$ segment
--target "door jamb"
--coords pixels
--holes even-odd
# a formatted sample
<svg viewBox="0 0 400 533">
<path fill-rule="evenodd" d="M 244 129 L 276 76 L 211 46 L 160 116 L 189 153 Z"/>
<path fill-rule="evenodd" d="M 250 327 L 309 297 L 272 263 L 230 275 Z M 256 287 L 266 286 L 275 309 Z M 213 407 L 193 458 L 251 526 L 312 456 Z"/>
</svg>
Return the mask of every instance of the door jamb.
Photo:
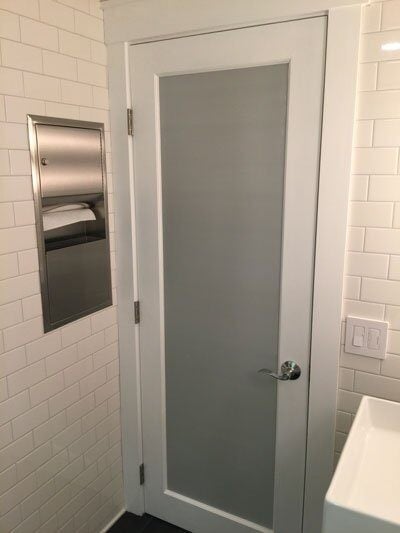
<svg viewBox="0 0 400 533">
<path fill-rule="evenodd" d="M 320 169 L 315 260 L 309 402 L 307 450 L 303 528 L 303 533 L 318 533 L 321 529 L 324 497 L 329 485 L 333 469 L 334 441 L 341 328 L 342 298 L 350 179 L 351 169 L 353 132 L 356 103 L 357 72 L 361 15 L 361 5 L 330 10 L 328 16 L 324 98 L 321 143 Z"/>
<path fill-rule="evenodd" d="M 307 450 L 303 526 L 304 533 L 319 533 L 321 529 L 324 496 L 329 485 L 333 468 L 334 442 L 338 369 L 341 328 L 342 293 L 353 130 L 355 109 L 361 5 L 352 5 L 327 9 L 328 23 L 323 114 L 322 126 L 314 283 Z M 110 111 L 113 164 L 116 226 L 118 317 L 119 333 L 122 440 L 126 509 L 136 514 L 144 513 L 144 491 L 140 483 L 139 466 L 142 462 L 141 407 L 139 340 L 139 326 L 134 325 L 134 300 L 138 298 L 135 238 L 134 158 L 132 142 L 126 131 L 126 109 L 131 106 L 129 60 L 129 41 L 108 43 Z M 106 30 L 108 9 L 105 9 Z"/>
</svg>

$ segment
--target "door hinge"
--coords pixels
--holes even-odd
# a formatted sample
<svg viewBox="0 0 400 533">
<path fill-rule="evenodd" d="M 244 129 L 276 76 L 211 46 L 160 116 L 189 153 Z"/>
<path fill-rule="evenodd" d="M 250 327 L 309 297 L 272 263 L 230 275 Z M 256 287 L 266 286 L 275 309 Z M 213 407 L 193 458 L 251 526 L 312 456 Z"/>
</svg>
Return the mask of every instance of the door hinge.
<svg viewBox="0 0 400 533">
<path fill-rule="evenodd" d="M 133 136 L 133 110 L 130 108 L 128 108 L 127 111 L 127 125 L 128 135 Z"/>
<path fill-rule="evenodd" d="M 135 324 L 141 323 L 140 322 L 140 302 L 138 301 L 134 301 L 134 320 Z"/>
<path fill-rule="evenodd" d="M 139 475 L 140 485 L 143 485 L 145 482 L 144 465 L 143 463 L 139 465 Z"/>
</svg>

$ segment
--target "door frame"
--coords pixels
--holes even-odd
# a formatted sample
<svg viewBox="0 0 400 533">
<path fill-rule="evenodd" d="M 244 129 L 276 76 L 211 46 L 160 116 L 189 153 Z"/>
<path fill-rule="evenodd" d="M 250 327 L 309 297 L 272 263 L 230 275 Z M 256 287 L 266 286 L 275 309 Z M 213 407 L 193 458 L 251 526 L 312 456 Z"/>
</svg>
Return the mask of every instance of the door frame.
<svg viewBox="0 0 400 533">
<path fill-rule="evenodd" d="M 329 485 L 333 468 L 339 349 L 340 345 L 342 294 L 353 131 L 355 107 L 361 8 L 359 0 L 283 0 L 278 3 L 253 0 L 250 11 L 248 0 L 237 0 L 233 9 L 231 0 L 206 0 L 207 6 L 199 13 L 197 0 L 185 0 L 183 9 L 181 0 L 171 0 L 167 5 L 159 0 L 107 0 L 103 2 L 109 67 L 110 111 L 115 203 L 117 262 L 117 278 L 122 434 L 125 503 L 127 510 L 139 514 L 144 513 L 144 492 L 140 483 L 139 466 L 142 462 L 142 455 L 139 326 L 134 324 L 134 301 L 138 299 L 133 158 L 132 138 L 128 136 L 126 125 L 127 110 L 132 104 L 129 65 L 129 46 L 136 43 L 166 39 L 313 16 L 327 15 L 328 21 L 320 163 L 311 343 L 307 451 L 303 524 L 303 533 L 320 533 L 321 528 L 324 496 Z"/>
</svg>

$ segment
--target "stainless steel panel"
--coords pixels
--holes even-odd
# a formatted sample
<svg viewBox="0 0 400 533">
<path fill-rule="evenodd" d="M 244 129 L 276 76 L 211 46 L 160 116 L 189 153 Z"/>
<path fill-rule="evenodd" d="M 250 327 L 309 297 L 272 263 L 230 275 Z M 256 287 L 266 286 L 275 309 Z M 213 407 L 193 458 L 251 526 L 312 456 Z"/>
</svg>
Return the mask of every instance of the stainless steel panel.
<svg viewBox="0 0 400 533">
<path fill-rule="evenodd" d="M 108 226 L 104 134 L 103 124 L 28 115 L 28 121 L 36 220 L 44 327 L 45 332 L 112 304 L 112 294 Z"/>
<path fill-rule="evenodd" d="M 97 309 L 105 303 L 111 306 L 111 281 L 108 266 L 108 252 L 106 240 L 102 239 L 69 247 L 51 250 L 46 253 L 46 261 L 49 296 L 50 318 L 52 324 L 64 323 L 67 318 L 75 319 L 79 316 L 83 316 Z"/>
<path fill-rule="evenodd" d="M 42 198 L 70 195 L 77 195 L 103 192 L 101 136 L 100 131 L 95 129 L 77 128 L 38 124 L 36 130 L 41 187 L 41 194 Z"/>
</svg>

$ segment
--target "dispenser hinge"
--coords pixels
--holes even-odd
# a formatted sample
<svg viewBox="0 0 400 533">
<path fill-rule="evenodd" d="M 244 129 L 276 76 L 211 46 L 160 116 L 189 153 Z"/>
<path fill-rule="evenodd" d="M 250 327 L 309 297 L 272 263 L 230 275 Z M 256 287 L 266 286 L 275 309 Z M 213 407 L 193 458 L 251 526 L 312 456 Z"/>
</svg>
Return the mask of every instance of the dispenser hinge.
<svg viewBox="0 0 400 533">
<path fill-rule="evenodd" d="M 127 111 L 127 125 L 128 135 L 133 136 L 133 110 L 130 108 L 128 108 Z"/>
<path fill-rule="evenodd" d="M 134 301 L 134 320 L 135 324 L 141 323 L 140 322 L 140 302 L 138 301 Z"/>
<path fill-rule="evenodd" d="M 145 481 L 144 465 L 143 463 L 139 465 L 139 475 L 140 485 L 144 485 Z"/>
</svg>

